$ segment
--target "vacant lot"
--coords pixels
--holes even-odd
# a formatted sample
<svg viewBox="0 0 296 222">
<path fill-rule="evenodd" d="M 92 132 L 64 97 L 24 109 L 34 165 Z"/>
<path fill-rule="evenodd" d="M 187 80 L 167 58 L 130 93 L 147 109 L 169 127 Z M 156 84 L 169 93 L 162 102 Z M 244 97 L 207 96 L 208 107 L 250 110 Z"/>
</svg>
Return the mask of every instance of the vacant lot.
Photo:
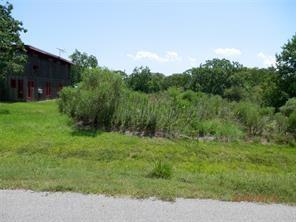
<svg viewBox="0 0 296 222">
<path fill-rule="evenodd" d="M 21 188 L 37 190 L 64 191 L 73 191 L 89 193 L 101 193 L 113 195 L 128 195 L 136 197 L 156 196 L 163 199 L 173 199 L 177 197 L 194 198 L 211 198 L 227 200 L 241 200 L 254 201 L 296 203 L 296 149 L 288 146 L 251 144 L 243 143 L 227 143 L 203 142 L 184 140 L 171 140 L 159 138 L 143 138 L 107 132 L 86 132 L 73 129 L 68 118 L 58 113 L 55 101 L 34 103 L 0 103 L 0 188 Z M 173 175 L 171 179 L 155 179 L 148 176 L 157 160 L 169 162 L 173 168 Z"/>
</svg>

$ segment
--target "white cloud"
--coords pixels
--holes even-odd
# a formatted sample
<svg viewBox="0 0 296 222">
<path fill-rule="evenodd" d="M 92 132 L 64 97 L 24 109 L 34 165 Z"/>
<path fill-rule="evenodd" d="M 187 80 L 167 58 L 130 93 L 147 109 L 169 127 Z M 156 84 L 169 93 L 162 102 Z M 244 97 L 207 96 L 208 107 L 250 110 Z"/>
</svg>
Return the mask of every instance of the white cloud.
<svg viewBox="0 0 296 222">
<path fill-rule="evenodd" d="M 172 51 L 168 51 L 165 56 L 165 58 L 169 61 L 173 61 L 180 60 L 180 58 L 176 52 Z"/>
<path fill-rule="evenodd" d="M 163 56 L 161 56 L 156 53 L 148 51 L 137 51 L 135 55 L 129 54 L 127 54 L 127 56 L 132 58 L 135 60 L 141 60 L 145 59 L 154 61 L 162 63 L 165 62 L 169 62 L 180 61 L 181 59 L 177 52 L 171 51 L 165 52 L 167 53 Z"/>
<path fill-rule="evenodd" d="M 240 50 L 235 48 L 218 48 L 213 51 L 218 55 L 229 57 L 230 57 L 240 56 L 242 54 Z"/>
<path fill-rule="evenodd" d="M 262 52 L 259 52 L 257 55 L 257 56 L 262 62 L 265 67 L 275 66 L 276 61 L 274 56 L 267 55 Z"/>
</svg>

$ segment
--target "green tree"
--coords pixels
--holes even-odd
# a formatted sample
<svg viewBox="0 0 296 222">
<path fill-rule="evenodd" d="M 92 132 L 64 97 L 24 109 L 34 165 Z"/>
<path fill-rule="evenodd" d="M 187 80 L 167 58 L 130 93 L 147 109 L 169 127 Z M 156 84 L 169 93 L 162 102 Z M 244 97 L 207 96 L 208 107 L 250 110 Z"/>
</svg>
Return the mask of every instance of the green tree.
<svg viewBox="0 0 296 222">
<path fill-rule="evenodd" d="M 181 89 L 185 90 L 189 89 L 189 88 L 191 81 L 191 75 L 189 73 L 185 72 L 183 73 L 173 74 L 165 77 L 164 82 L 164 88 L 167 89 L 171 87 L 183 88 Z"/>
<path fill-rule="evenodd" d="M 296 97 L 296 35 L 294 35 L 291 40 L 287 40 L 289 41 L 282 47 L 282 52 L 278 55 L 276 55 L 277 67 L 279 75 L 279 86 L 281 90 L 287 94 L 289 98 L 294 97 Z"/>
<path fill-rule="evenodd" d="M 98 62 L 96 57 L 92 55 L 88 55 L 87 53 L 83 52 L 81 52 L 76 49 L 73 53 L 69 56 L 73 64 L 71 71 L 71 80 L 73 85 L 76 84 L 82 80 L 82 77 L 83 73 L 86 69 L 90 69 L 95 68 L 98 66 Z"/>
<path fill-rule="evenodd" d="M 276 70 L 273 68 L 264 69 L 264 68 L 260 69 L 256 68 L 244 68 L 242 71 L 236 72 L 230 77 L 231 87 L 226 89 L 223 96 L 231 100 L 247 100 L 258 104 L 262 104 L 270 106 L 277 106 L 277 102 L 274 98 L 274 94 L 278 94 L 277 87 L 277 77 Z"/>
<path fill-rule="evenodd" d="M 123 81 L 126 81 L 128 76 L 125 71 L 119 70 L 114 70 L 114 72 L 120 75 Z"/>
<path fill-rule="evenodd" d="M 130 86 L 128 87 L 136 91 L 140 91 L 148 93 L 149 91 L 149 86 L 148 82 L 151 80 L 152 76 L 152 74 L 149 68 L 147 67 L 141 67 L 143 66 L 139 67 L 134 68 L 134 69 L 130 76 L 129 74 L 127 81 L 127 85 Z"/>
<path fill-rule="evenodd" d="M 237 62 L 232 62 L 228 60 L 224 59 L 214 59 L 212 60 L 208 60 L 205 64 L 201 64 L 199 68 L 192 68 L 191 71 L 192 79 L 190 88 L 194 91 L 201 91 L 207 93 L 214 94 L 223 95 L 225 89 L 231 87 L 231 80 L 230 78 L 234 73 L 244 69 L 242 65 Z"/>
<path fill-rule="evenodd" d="M 271 106 L 277 108 L 277 109 L 283 105 L 288 98 L 288 94 L 281 90 L 281 89 L 279 86 L 279 81 L 280 81 L 278 76 L 276 72 L 276 75 L 272 76 L 271 78 L 266 80 L 261 86 L 262 86 L 262 104 L 266 106 Z"/>
<path fill-rule="evenodd" d="M 133 70 L 132 74 L 127 77 L 126 82 L 129 88 L 136 91 L 141 91 L 146 93 L 150 93 L 157 92 L 163 89 L 163 84 L 165 77 L 163 74 L 159 73 L 152 73 L 148 67 L 137 67 Z"/>
<path fill-rule="evenodd" d="M 161 73 L 152 73 L 151 80 L 149 82 L 149 92 L 158 92 L 162 90 L 163 90 L 164 86 L 164 83 L 165 75 Z"/>
<path fill-rule="evenodd" d="M 22 71 L 26 60 L 25 50 L 24 45 L 20 37 L 21 32 L 27 32 L 23 27 L 23 23 L 13 18 L 11 14 L 13 7 L 9 2 L 4 4 L 0 4 L 0 85 L 8 75 L 12 73 L 18 73 Z M 0 94 L 1 96 L 1 91 Z"/>
</svg>

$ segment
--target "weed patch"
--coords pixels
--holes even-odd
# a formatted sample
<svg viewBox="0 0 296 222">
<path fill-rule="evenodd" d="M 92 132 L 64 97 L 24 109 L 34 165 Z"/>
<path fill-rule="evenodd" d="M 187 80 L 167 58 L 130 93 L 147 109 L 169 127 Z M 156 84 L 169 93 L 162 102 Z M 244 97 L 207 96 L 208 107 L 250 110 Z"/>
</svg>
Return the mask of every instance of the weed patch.
<svg viewBox="0 0 296 222">
<path fill-rule="evenodd" d="M 170 179 L 172 177 L 173 171 L 172 166 L 167 162 L 161 161 L 157 161 L 154 165 L 152 170 L 149 174 L 148 176 L 152 178 Z"/>
</svg>

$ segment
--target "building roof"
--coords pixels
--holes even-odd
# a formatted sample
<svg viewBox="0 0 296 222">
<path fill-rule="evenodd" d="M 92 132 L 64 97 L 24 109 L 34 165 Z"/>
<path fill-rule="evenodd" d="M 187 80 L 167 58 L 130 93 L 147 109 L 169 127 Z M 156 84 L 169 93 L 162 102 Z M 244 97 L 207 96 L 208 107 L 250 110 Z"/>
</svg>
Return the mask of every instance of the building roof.
<svg viewBox="0 0 296 222">
<path fill-rule="evenodd" d="M 72 62 L 61 57 L 50 53 L 37 48 L 30 45 L 25 45 L 26 50 L 29 51 L 36 53 L 40 55 L 42 55 L 46 57 L 58 60 L 62 62 L 67 63 L 72 65 L 73 64 Z"/>
</svg>

